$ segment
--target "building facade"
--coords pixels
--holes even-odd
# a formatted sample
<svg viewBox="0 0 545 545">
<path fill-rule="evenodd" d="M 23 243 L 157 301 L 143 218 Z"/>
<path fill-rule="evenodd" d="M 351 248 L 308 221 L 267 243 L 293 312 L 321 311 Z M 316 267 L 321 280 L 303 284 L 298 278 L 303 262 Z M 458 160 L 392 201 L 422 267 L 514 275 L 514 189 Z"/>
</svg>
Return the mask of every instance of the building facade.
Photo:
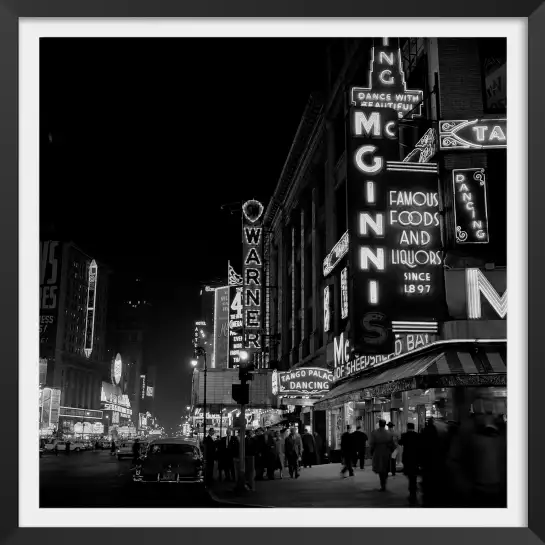
<svg viewBox="0 0 545 545">
<path fill-rule="evenodd" d="M 80 429 L 100 433 L 99 424 L 103 418 L 100 410 L 101 378 L 105 368 L 109 366 L 106 345 L 106 328 L 109 276 L 109 269 L 88 255 L 71 242 L 41 241 L 40 246 L 40 352 L 41 396 L 44 401 L 50 400 L 44 416 L 44 403 L 41 408 L 40 427 L 44 434 L 60 432 L 67 436 L 78 434 Z"/>
<path fill-rule="evenodd" d="M 492 402 L 496 413 L 506 414 L 506 158 L 505 41 L 493 39 L 380 39 L 372 40 L 332 40 L 328 57 L 328 89 L 310 97 L 274 195 L 265 211 L 265 260 L 268 291 L 266 350 L 270 366 L 283 373 L 306 369 L 327 369 L 331 374 L 330 389 L 319 399 L 297 392 L 282 398 L 282 405 L 298 405 L 303 424 L 312 425 L 333 451 L 340 447 L 340 437 L 346 426 L 361 425 L 369 434 L 380 416 L 404 429 L 409 421 L 421 428 L 429 417 L 459 421 L 484 397 Z"/>
</svg>

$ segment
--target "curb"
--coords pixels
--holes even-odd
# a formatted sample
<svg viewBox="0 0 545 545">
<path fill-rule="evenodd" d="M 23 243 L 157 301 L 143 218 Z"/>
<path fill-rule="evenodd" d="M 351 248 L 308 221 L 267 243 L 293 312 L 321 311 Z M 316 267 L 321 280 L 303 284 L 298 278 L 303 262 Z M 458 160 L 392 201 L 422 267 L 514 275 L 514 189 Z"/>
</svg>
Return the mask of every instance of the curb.
<svg viewBox="0 0 545 545">
<path fill-rule="evenodd" d="M 274 508 L 274 506 L 255 504 L 249 504 L 243 503 L 236 501 L 232 501 L 220 499 L 215 493 L 208 489 L 208 493 L 213 500 L 221 504 L 221 503 L 225 504 L 236 505 L 241 507 L 252 508 L 260 508 L 258 509 L 267 508 Z"/>
</svg>

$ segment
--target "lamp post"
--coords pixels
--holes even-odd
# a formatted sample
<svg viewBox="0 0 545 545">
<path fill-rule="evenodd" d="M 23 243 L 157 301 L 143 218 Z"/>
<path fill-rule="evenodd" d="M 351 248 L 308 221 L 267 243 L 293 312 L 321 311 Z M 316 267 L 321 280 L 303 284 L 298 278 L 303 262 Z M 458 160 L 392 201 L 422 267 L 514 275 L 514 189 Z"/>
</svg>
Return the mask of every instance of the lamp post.
<svg viewBox="0 0 545 545">
<path fill-rule="evenodd" d="M 207 359 L 206 352 L 204 348 L 200 346 L 195 346 L 194 353 L 194 358 L 191 363 L 195 368 L 198 364 L 197 357 L 202 355 L 204 358 L 204 384 L 203 407 L 203 445 L 206 434 L 206 425 L 207 403 Z M 205 458 L 204 462 L 205 476 L 206 474 L 206 466 L 208 462 L 208 455 L 205 448 Z"/>
<path fill-rule="evenodd" d="M 241 492 L 246 490 L 245 467 L 245 436 L 246 428 L 245 405 L 241 403 L 240 408 L 240 430 L 239 453 L 239 469 L 236 489 Z M 239 354 L 241 365 L 248 359 L 248 351 L 242 350 Z M 240 381 L 244 389 L 245 381 Z"/>
</svg>

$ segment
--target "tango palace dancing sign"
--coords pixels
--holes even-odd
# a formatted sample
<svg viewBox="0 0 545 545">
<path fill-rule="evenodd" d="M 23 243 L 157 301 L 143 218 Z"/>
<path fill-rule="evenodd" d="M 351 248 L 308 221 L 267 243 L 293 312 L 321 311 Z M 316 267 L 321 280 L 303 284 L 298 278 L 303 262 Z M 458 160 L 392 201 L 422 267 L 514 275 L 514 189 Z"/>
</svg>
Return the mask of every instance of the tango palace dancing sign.
<svg viewBox="0 0 545 545">
<path fill-rule="evenodd" d="M 333 381 L 333 375 L 329 370 L 322 368 L 300 368 L 292 371 L 282 372 L 275 372 L 276 377 L 273 377 L 273 386 L 276 382 L 277 395 L 282 396 L 320 396 L 328 392 Z"/>
</svg>

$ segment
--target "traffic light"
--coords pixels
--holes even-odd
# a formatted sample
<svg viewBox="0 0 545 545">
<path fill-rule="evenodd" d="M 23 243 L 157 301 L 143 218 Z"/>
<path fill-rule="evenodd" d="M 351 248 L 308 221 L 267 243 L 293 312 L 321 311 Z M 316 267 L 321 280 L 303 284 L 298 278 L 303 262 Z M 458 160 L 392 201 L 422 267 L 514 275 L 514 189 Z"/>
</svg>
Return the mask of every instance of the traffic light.
<svg viewBox="0 0 545 545">
<path fill-rule="evenodd" d="M 244 366 L 240 366 L 239 369 L 239 379 L 241 382 L 245 382 L 253 379 L 251 372 L 255 370 L 255 366 L 253 363 Z"/>
<path fill-rule="evenodd" d="M 249 402 L 249 384 L 232 384 L 232 397 L 238 404 L 243 405 L 247 405 Z"/>
</svg>

